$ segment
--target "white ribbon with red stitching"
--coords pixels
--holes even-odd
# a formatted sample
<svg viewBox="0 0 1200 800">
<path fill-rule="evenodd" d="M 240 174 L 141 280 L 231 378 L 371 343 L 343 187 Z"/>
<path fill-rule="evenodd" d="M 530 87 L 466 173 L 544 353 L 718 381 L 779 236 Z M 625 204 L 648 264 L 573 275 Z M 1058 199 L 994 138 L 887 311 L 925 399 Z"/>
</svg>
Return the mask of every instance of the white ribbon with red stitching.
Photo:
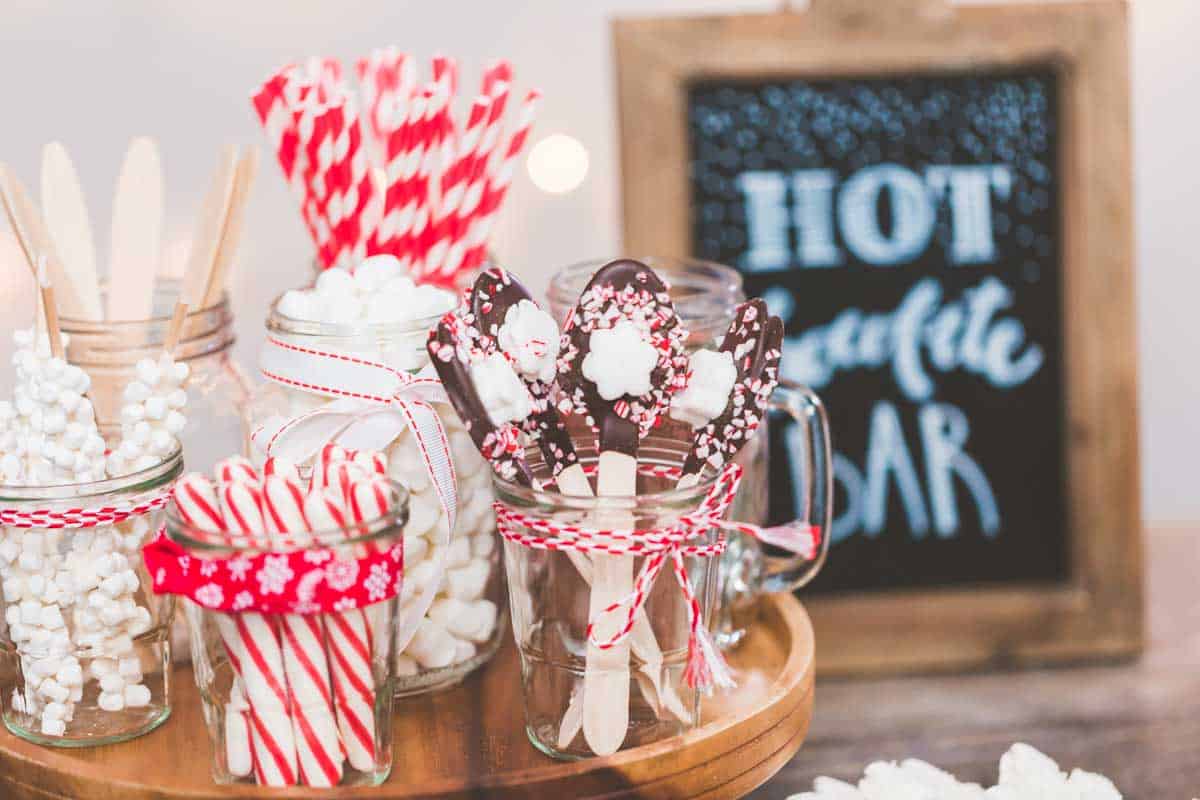
<svg viewBox="0 0 1200 800">
<path fill-rule="evenodd" d="M 273 416 L 250 435 L 256 447 L 266 454 L 282 457 L 299 464 L 309 462 L 327 442 L 336 442 L 349 449 L 384 451 L 406 428 L 412 431 L 447 522 L 441 533 L 443 546 L 448 544 L 455 524 L 457 504 L 456 478 L 446 433 L 433 403 L 448 403 L 443 387 L 430 367 L 415 375 L 357 355 L 316 350 L 269 336 L 260 356 L 260 371 L 264 378 L 286 388 L 332 399 L 324 405 L 294 417 Z M 429 591 L 414 596 L 412 604 L 401 614 L 398 649 L 406 647 L 432 602 L 445 570 L 445 546 L 434 555 L 435 578 Z"/>
</svg>

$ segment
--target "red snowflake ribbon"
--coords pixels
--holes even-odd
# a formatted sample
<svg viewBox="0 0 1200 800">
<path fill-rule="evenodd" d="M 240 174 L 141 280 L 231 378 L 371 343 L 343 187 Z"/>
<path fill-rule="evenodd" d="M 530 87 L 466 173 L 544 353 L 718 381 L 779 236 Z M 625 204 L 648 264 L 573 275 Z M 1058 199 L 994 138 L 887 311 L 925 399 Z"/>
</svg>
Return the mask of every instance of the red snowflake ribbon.
<svg viewBox="0 0 1200 800">
<path fill-rule="evenodd" d="M 352 559 L 341 558 L 333 549 L 311 548 L 283 553 L 234 554 L 219 556 L 201 556 L 191 552 L 166 536 L 165 529 L 160 529 L 154 540 L 143 548 L 143 558 L 156 594 L 172 594 L 186 596 L 201 606 L 215 611 L 305 615 L 347 611 L 366 607 L 395 597 L 401 591 L 403 576 L 403 545 L 400 539 L 388 548 L 364 547 L 362 556 Z"/>
</svg>

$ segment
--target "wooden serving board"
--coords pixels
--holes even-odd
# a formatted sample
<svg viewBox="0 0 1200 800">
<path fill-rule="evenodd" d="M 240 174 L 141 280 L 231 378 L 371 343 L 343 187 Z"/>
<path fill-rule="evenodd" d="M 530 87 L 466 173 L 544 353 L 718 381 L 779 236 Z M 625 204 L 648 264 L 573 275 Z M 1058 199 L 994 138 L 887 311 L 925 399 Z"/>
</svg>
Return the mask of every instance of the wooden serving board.
<svg viewBox="0 0 1200 800">
<path fill-rule="evenodd" d="M 248 786 L 216 786 L 210 776 L 211 755 L 199 699 L 188 665 L 175 668 L 173 716 L 156 732 L 124 744 L 77 750 L 38 747 L 0 730 L 0 796 L 10 800 L 146 800 L 250 797 L 327 798 L 730 798 L 743 796 L 770 779 L 798 751 L 808 729 L 813 704 L 814 642 L 810 621 L 802 606 L 788 594 L 765 599 L 760 621 L 730 660 L 740 684 L 736 692 L 707 701 L 702 727 L 685 735 L 602 758 L 570 763 L 555 761 L 536 751 L 525 736 L 518 658 L 510 639 L 491 664 L 453 690 L 398 702 L 394 719 L 395 762 L 390 779 L 383 786 L 340 789 L 258 789 Z"/>
</svg>

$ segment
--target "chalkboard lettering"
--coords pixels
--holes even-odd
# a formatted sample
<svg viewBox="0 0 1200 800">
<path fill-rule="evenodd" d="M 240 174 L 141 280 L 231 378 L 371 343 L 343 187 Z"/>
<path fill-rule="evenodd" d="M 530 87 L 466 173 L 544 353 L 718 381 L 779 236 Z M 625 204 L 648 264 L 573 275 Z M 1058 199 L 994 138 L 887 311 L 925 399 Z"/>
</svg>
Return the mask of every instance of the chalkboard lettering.
<svg viewBox="0 0 1200 800">
<path fill-rule="evenodd" d="M 1061 579 L 1066 573 L 1058 179 L 1057 78 L 1052 69 L 1035 68 L 1006 74 L 905 76 L 892 78 L 697 82 L 688 87 L 693 249 L 699 255 L 736 265 L 745 272 L 749 293 L 762 294 L 789 325 L 782 370 L 785 377 L 819 390 L 829 407 L 834 434 L 835 511 L 834 552 L 816 587 L 825 591 Z M 773 475 L 772 502 L 778 518 L 788 514 L 803 455 L 803 437 L 779 424 L 771 445 L 794 465 Z"/>
</svg>

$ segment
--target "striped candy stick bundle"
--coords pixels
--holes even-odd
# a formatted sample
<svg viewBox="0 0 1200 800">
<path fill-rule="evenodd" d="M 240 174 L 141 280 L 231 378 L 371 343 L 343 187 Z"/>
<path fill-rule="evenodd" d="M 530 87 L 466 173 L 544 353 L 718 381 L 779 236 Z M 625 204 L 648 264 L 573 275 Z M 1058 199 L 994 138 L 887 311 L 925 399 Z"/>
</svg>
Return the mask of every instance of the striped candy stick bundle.
<svg viewBox="0 0 1200 800">
<path fill-rule="evenodd" d="M 255 612 L 216 615 L 218 629 L 236 678 L 225 714 L 226 762 L 231 773 L 240 777 L 253 773 L 259 785 L 333 787 L 344 781 L 346 761 L 355 770 L 367 772 L 376 770 L 378 742 L 375 731 L 375 679 L 372 668 L 375 645 L 386 625 L 386 613 L 371 620 L 378 607 L 337 613 L 265 615 Z M 174 497 L 182 519 L 199 530 L 215 532 L 231 545 L 260 549 L 294 549 L 313 545 L 316 533 L 326 545 L 337 545 L 340 536 L 361 536 L 371 522 L 386 515 L 391 502 L 391 488 L 385 478 L 386 458 L 380 453 L 347 451 L 333 444 L 320 453 L 309 484 L 303 484 L 293 463 L 269 458 L 260 475 L 247 460 L 235 456 L 216 465 L 215 482 L 194 473 L 179 480 Z"/>
<path fill-rule="evenodd" d="M 525 145 L 540 94 L 530 91 L 518 114 L 511 134 L 504 136 L 505 114 L 514 72 L 506 60 L 497 62 L 484 71 L 479 94 L 468 103 L 464 117 L 455 116 L 455 99 L 459 83 L 457 62 L 443 55 L 433 58 L 430 81 L 420 80 L 414 59 L 394 48 L 379 49 L 357 62 L 358 92 L 343 82 L 337 61 L 316 58 L 304 66 L 288 65 L 266 80 L 251 99 L 288 183 L 298 195 L 302 213 L 322 267 L 351 266 L 369 255 L 396 255 L 417 280 L 455 287 L 486 258 L 487 238 L 511 181 L 516 160 Z"/>
</svg>

